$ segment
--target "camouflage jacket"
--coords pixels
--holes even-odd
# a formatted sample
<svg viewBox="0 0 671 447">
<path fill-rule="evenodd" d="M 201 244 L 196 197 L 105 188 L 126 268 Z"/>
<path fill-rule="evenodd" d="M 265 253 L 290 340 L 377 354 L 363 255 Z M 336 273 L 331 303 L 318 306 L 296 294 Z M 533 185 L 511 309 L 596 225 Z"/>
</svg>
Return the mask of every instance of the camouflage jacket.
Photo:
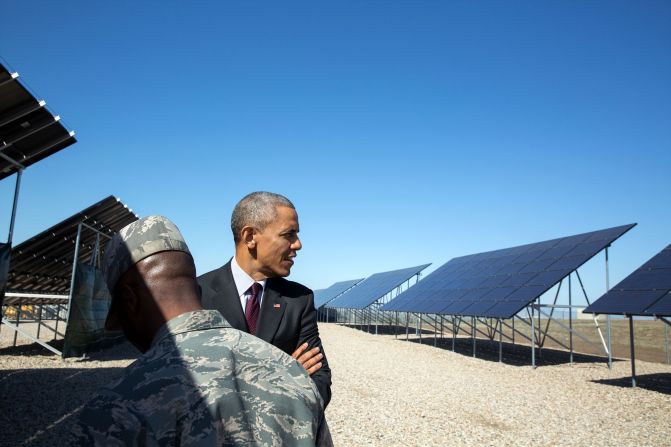
<svg viewBox="0 0 671 447">
<path fill-rule="evenodd" d="M 167 322 L 156 335 L 149 350 L 135 362 L 127 367 L 117 382 L 103 389 L 85 406 L 73 431 L 72 445 L 157 445 L 241 445 L 286 446 L 333 445 L 324 417 L 322 399 L 303 367 L 287 354 L 255 337 L 232 328 L 218 311 L 203 310 L 184 314 Z"/>
</svg>

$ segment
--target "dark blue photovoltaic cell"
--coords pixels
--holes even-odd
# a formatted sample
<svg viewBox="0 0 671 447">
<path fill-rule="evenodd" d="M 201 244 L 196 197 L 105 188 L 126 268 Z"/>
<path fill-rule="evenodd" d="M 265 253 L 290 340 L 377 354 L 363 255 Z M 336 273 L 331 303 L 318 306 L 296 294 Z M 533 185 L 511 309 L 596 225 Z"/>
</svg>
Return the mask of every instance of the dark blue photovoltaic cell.
<svg viewBox="0 0 671 447">
<path fill-rule="evenodd" d="M 669 293 L 671 289 L 671 244 L 664 249 L 624 279 L 585 310 L 586 313 L 637 315 L 646 316 L 671 316 L 671 299 Z"/>
<path fill-rule="evenodd" d="M 536 273 L 543 272 L 549 268 L 557 260 L 553 259 L 545 259 L 539 260 L 537 259 L 530 263 L 521 270 L 520 269 L 520 273 Z"/>
<path fill-rule="evenodd" d="M 651 315 L 662 316 L 671 316 L 671 292 L 667 292 L 666 294 L 653 305 L 646 309 L 646 313 Z"/>
<path fill-rule="evenodd" d="M 569 274 L 573 270 L 554 270 L 552 271 L 545 271 L 540 273 L 529 280 L 527 284 L 535 286 L 545 286 L 548 288 L 552 286 Z"/>
<path fill-rule="evenodd" d="M 510 302 L 521 302 L 528 303 L 532 301 L 546 291 L 549 287 L 541 286 L 526 286 L 517 289 L 506 297 L 503 301 Z"/>
<path fill-rule="evenodd" d="M 512 275 L 507 279 L 501 283 L 501 286 L 506 287 L 520 287 L 528 283 L 532 280 L 533 276 L 534 277 L 538 275 L 535 273 L 521 273 Z"/>
<path fill-rule="evenodd" d="M 667 293 L 666 291 L 633 291 L 611 290 L 608 294 L 608 300 L 603 300 L 599 299 L 586 309 L 589 313 L 602 313 L 625 314 L 637 314 L 641 313 L 641 309 L 645 309 L 654 303 Z"/>
<path fill-rule="evenodd" d="M 671 246 L 669 246 L 644 264 L 640 269 L 667 269 L 671 268 Z"/>
<path fill-rule="evenodd" d="M 375 274 L 362 281 L 355 287 L 329 302 L 327 307 L 332 308 L 340 308 L 363 309 L 369 306 L 382 297 L 420 272 L 431 264 L 426 264 L 420 266 Z"/>
<path fill-rule="evenodd" d="M 476 302 L 461 310 L 457 315 L 470 315 L 468 316 L 477 315 L 484 315 L 487 311 L 493 307 L 495 303 L 488 301 L 480 301 Z"/>
<path fill-rule="evenodd" d="M 469 307 L 473 303 L 470 301 L 467 302 L 463 301 L 458 301 L 451 303 L 445 308 L 438 313 L 444 314 L 453 315 L 462 315 L 462 311 Z"/>
<path fill-rule="evenodd" d="M 325 289 L 317 290 L 314 291 L 314 304 L 316 309 L 318 309 L 326 304 L 330 301 L 346 291 L 357 284 L 363 280 L 363 278 L 359 279 L 337 282 Z"/>
<path fill-rule="evenodd" d="M 498 318 L 507 319 L 512 317 L 529 304 L 528 302 L 524 303 L 520 302 L 501 302 L 496 304 L 482 315 L 481 316 L 489 318 Z"/>
<path fill-rule="evenodd" d="M 488 301 L 494 302 L 505 301 L 505 299 L 518 289 L 514 287 L 497 287 L 490 289 L 489 293 L 484 297 Z"/>
<path fill-rule="evenodd" d="M 656 269 L 646 270 L 642 269 L 626 278 L 613 289 L 630 290 L 647 290 L 656 289 L 671 290 L 671 269 Z"/>
<path fill-rule="evenodd" d="M 618 238 L 632 228 L 636 224 L 631 224 L 598 231 L 509 248 L 454 258 L 436 270 L 421 281 L 382 307 L 382 310 L 470 316 L 485 316 L 495 318 L 510 318 Z M 650 280 L 658 276 L 649 274 Z"/>
</svg>

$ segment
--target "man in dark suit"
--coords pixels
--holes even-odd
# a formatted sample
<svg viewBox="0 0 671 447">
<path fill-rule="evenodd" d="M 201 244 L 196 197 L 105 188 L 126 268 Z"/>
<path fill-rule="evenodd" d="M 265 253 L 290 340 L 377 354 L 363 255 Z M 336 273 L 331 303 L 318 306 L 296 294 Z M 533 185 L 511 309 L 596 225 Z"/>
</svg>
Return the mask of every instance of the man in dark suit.
<svg viewBox="0 0 671 447">
<path fill-rule="evenodd" d="M 202 275 L 198 278 L 203 308 L 219 310 L 233 327 L 253 334 L 296 358 L 310 374 L 326 406 L 331 398 L 331 372 L 324 354 L 318 330 L 312 291 L 301 284 L 283 279 L 289 274 L 298 250 L 303 247 L 298 236 L 299 229 L 298 218 L 294 205 L 284 196 L 267 192 L 254 192 L 244 197 L 235 207 L 231 219 L 231 224 L 235 245 L 235 256 L 222 267 Z"/>
</svg>

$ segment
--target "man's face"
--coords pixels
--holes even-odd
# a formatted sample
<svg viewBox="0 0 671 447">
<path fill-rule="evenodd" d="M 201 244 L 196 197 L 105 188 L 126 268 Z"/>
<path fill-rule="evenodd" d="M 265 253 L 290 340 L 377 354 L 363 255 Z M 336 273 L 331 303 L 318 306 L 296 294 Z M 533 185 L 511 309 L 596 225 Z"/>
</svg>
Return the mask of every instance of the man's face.
<svg viewBox="0 0 671 447">
<path fill-rule="evenodd" d="M 298 236 L 299 228 L 298 217 L 295 209 L 283 206 L 276 207 L 277 217 L 262 230 L 257 230 L 254 236 L 256 252 L 256 260 L 258 264 L 258 271 L 267 277 L 285 277 L 289 275 L 297 251 L 301 249 L 302 245 Z"/>
</svg>

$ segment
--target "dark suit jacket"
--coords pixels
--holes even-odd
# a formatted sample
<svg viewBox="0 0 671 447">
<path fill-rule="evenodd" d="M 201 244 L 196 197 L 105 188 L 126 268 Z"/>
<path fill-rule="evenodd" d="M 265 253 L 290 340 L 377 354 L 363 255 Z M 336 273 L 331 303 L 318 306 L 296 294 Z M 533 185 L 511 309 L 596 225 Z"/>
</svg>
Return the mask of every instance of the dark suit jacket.
<svg viewBox="0 0 671 447">
<path fill-rule="evenodd" d="M 331 397 L 331 372 L 319 337 L 316 312 L 313 299 L 313 292 L 303 285 L 281 278 L 269 278 L 266 283 L 257 326 L 256 336 L 270 343 L 290 355 L 303 343 L 307 342 L 310 349 L 318 346 L 323 355 L 321 368 L 311 376 L 327 406 Z M 204 308 L 218 310 L 234 328 L 248 332 L 247 325 L 231 270 L 231 261 L 220 268 L 202 275 L 197 279 L 201 289 L 201 300 Z"/>
</svg>

